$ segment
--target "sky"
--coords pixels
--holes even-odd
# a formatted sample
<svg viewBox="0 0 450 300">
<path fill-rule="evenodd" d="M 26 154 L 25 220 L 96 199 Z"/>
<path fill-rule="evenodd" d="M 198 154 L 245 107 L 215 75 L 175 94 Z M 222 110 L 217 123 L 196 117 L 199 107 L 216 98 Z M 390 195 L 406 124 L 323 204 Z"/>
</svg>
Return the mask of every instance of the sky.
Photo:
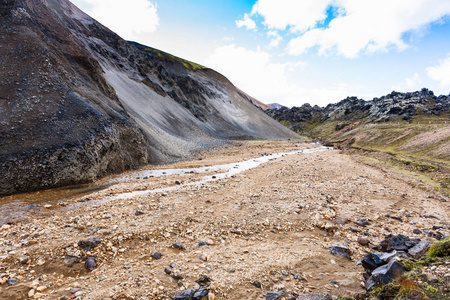
<svg viewBox="0 0 450 300">
<path fill-rule="evenodd" d="M 305 103 L 322 106 L 340 101 L 348 96 L 355 96 L 367 100 L 388 94 L 392 91 L 407 92 L 428 88 L 437 95 L 450 93 L 450 0 L 126 0 L 70 0 L 78 7 L 125 39 L 138 42 L 204 65 L 225 75 L 233 84 L 264 103 L 279 103 L 286 106 L 300 106 Z"/>
</svg>

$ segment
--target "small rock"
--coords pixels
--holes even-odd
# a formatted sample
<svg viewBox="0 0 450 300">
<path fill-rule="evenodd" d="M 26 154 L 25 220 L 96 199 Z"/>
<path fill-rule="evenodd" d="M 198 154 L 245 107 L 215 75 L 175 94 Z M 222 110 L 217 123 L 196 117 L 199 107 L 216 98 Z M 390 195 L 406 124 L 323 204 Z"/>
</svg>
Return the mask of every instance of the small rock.
<svg viewBox="0 0 450 300">
<path fill-rule="evenodd" d="M 180 243 L 175 243 L 171 246 L 174 248 L 181 250 L 185 250 L 185 247 Z"/>
<path fill-rule="evenodd" d="M 69 267 L 72 267 L 75 263 L 79 263 L 79 261 L 80 261 L 78 257 L 71 257 L 69 258 L 68 258 L 64 260 L 65 264 Z"/>
<path fill-rule="evenodd" d="M 262 288 L 262 286 L 261 282 L 257 281 L 254 281 L 252 284 L 256 287 L 260 289 Z"/>
<path fill-rule="evenodd" d="M 266 300 L 277 300 L 281 298 L 285 292 L 285 290 L 282 290 L 276 293 L 274 292 L 268 292 L 266 295 Z"/>
<path fill-rule="evenodd" d="M 207 242 L 203 241 L 198 241 L 198 246 L 203 246 L 207 245 Z"/>
<path fill-rule="evenodd" d="M 365 246 L 367 246 L 369 244 L 369 240 L 367 238 L 359 237 L 358 236 L 357 242 L 362 245 Z"/>
<path fill-rule="evenodd" d="M 7 284 L 11 286 L 16 284 L 20 281 L 18 279 L 14 278 L 10 278 L 7 280 Z"/>
<path fill-rule="evenodd" d="M 74 296 L 77 297 L 79 297 L 83 296 L 84 293 L 81 291 L 77 291 L 79 292 L 76 292 Z"/>
<path fill-rule="evenodd" d="M 346 218 L 342 217 L 337 217 L 331 222 L 337 225 L 344 225 L 348 223 L 349 223 L 350 220 Z"/>
<path fill-rule="evenodd" d="M 181 280 L 185 278 L 181 275 L 182 274 L 177 273 L 173 273 L 171 276 L 172 278 L 176 280 Z"/>
<path fill-rule="evenodd" d="M 203 286 L 200 287 L 200 288 L 195 291 L 192 297 L 192 299 L 201 299 L 206 296 L 208 295 L 208 290 Z"/>
<path fill-rule="evenodd" d="M 90 256 L 92 257 L 89 257 L 85 262 L 85 268 L 90 271 L 93 271 L 97 266 L 97 262 L 95 258 L 95 257 Z"/>
<path fill-rule="evenodd" d="M 35 295 L 35 291 L 36 290 L 32 289 L 28 292 L 28 297 L 31 298 Z"/>
<path fill-rule="evenodd" d="M 225 270 L 229 273 L 235 273 L 236 271 L 236 269 L 234 268 L 230 267 Z"/>
<path fill-rule="evenodd" d="M 169 275 L 173 272 L 168 268 L 165 268 L 164 271 L 167 275 Z"/>
<path fill-rule="evenodd" d="M 160 252 L 156 252 L 151 255 L 152 258 L 157 260 L 161 259 L 162 255 Z"/>
<path fill-rule="evenodd" d="M 53 205 L 48 204 L 44 205 L 44 207 L 45 209 L 49 209 L 53 207 L 51 206 Z"/>
<path fill-rule="evenodd" d="M 37 293 L 38 292 L 42 292 L 46 290 L 47 288 L 47 286 L 40 286 L 36 288 Z"/>
<path fill-rule="evenodd" d="M 408 254 L 412 257 L 416 259 L 418 259 L 422 257 L 428 250 L 431 246 L 431 243 L 427 241 L 422 241 L 417 244 L 417 245 L 413 247 L 408 250 Z"/>
<path fill-rule="evenodd" d="M 135 212 L 135 216 L 138 216 L 146 214 L 142 211 L 138 210 L 136 211 Z"/>
<path fill-rule="evenodd" d="M 413 230 L 413 233 L 416 234 L 420 234 L 423 232 L 421 230 L 416 228 L 416 229 Z"/>
<path fill-rule="evenodd" d="M 19 263 L 24 265 L 28 263 L 29 259 L 29 257 L 20 257 L 19 259 Z"/>
<path fill-rule="evenodd" d="M 210 285 L 212 281 L 210 277 L 206 275 L 203 276 L 197 280 L 196 279 L 196 283 L 197 283 L 201 286 L 208 286 Z"/>
<path fill-rule="evenodd" d="M 369 224 L 368 220 L 365 218 L 361 218 L 359 219 L 354 223 L 357 225 L 363 227 L 368 226 Z"/>
<path fill-rule="evenodd" d="M 206 241 L 207 245 L 211 245 L 209 246 L 214 245 L 215 245 L 215 242 L 213 240 L 209 239 Z"/>
<path fill-rule="evenodd" d="M 334 255 L 336 256 L 340 256 L 349 259 L 351 259 L 351 250 L 345 246 L 341 245 L 337 246 L 338 245 L 333 245 L 333 246 L 329 248 L 329 252 Z"/>
<path fill-rule="evenodd" d="M 190 289 L 187 289 L 182 292 L 171 297 L 172 300 L 188 300 L 192 299 L 193 293 L 194 295 L 194 290 Z"/>
<path fill-rule="evenodd" d="M 101 239 L 97 237 L 92 237 L 85 240 L 80 240 L 77 245 L 87 251 L 91 250 L 91 249 L 96 247 L 101 243 Z"/>
<path fill-rule="evenodd" d="M 199 257 L 200 260 L 204 261 L 208 261 L 208 256 L 205 254 L 200 254 Z"/>
</svg>

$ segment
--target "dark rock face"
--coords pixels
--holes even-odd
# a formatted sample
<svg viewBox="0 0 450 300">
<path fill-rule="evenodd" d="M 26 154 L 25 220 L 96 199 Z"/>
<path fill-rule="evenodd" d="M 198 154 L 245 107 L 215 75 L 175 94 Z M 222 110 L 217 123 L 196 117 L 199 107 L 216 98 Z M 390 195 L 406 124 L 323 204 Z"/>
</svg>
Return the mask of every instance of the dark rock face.
<svg viewBox="0 0 450 300">
<path fill-rule="evenodd" d="M 296 136 L 272 120 L 240 95 L 235 87 L 224 77 L 213 71 L 149 47 L 125 41 L 115 34 L 82 12 L 67 0 L 2 0 L 0 6 L 0 141 L 0 195 L 89 182 L 106 175 L 136 168 L 145 164 L 167 162 L 188 158 L 192 150 L 205 149 L 222 143 L 224 139 L 241 137 L 254 138 L 287 138 Z"/>
<path fill-rule="evenodd" d="M 81 240 L 78 242 L 78 246 L 88 251 L 96 247 L 101 243 L 101 239 L 97 237 L 93 237 L 85 240 Z"/>
</svg>

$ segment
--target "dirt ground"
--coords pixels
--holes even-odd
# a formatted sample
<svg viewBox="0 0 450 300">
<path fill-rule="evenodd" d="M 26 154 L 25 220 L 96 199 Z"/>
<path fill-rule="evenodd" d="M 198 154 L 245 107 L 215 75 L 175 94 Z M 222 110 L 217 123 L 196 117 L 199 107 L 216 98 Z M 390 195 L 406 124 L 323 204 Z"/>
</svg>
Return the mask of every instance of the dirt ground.
<svg viewBox="0 0 450 300">
<path fill-rule="evenodd" d="M 63 297 L 85 299 L 165 299 L 188 288 L 198 288 L 196 281 L 205 274 L 212 280 L 209 299 L 265 299 L 266 292 L 285 289 L 288 295 L 312 294 L 349 295 L 362 292 L 363 268 L 355 264 L 370 248 L 357 243 L 358 236 L 368 238 L 371 244 L 377 244 L 389 233 L 436 241 L 423 233 L 427 230 L 449 235 L 449 199 L 419 182 L 388 170 L 364 164 L 356 157 L 335 150 L 313 153 L 303 153 L 281 157 L 231 177 L 198 185 L 186 185 L 214 172 L 198 174 L 194 172 L 158 177 L 141 177 L 142 172 L 132 172 L 102 180 L 97 186 L 110 185 L 105 189 L 75 196 L 72 188 L 1 198 L 0 243 L 0 299 L 25 299 L 29 298 L 56 299 Z M 200 154 L 203 159 L 149 168 L 156 169 L 190 168 L 238 162 L 271 154 L 320 147 L 297 141 L 251 141 L 241 142 Z M 175 189 L 126 198 L 110 198 L 120 193 L 175 186 Z M 98 263 L 96 270 L 88 271 L 82 262 L 67 266 L 69 257 L 95 257 Z M 352 259 L 333 256 L 328 249 L 331 245 L 346 244 L 352 250 Z M 90 250 L 84 250 L 76 244 L 91 237 L 101 238 L 101 244 Z M 368 218 L 369 224 L 366 228 L 354 224 L 358 218 Z M 165 268 L 182 276 L 175 279 L 165 273 Z M 157 251 L 163 255 L 159 260 L 151 256 Z M 7 283 L 12 278 L 20 280 L 12 286 Z M 173 243 L 181 243 L 184 249 L 174 248 Z M 413 235 L 413 229 L 420 229 L 422 233 Z M 253 285 L 255 281 L 261 282 L 261 289 Z M 91 189 L 84 187 L 82 192 L 87 193 Z"/>
</svg>

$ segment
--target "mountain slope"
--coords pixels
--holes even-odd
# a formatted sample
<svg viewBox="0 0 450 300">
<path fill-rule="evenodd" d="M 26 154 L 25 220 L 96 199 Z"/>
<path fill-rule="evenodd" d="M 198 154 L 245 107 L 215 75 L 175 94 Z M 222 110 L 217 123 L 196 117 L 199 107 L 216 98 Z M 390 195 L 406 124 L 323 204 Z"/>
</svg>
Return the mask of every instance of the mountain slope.
<svg viewBox="0 0 450 300">
<path fill-rule="evenodd" d="M 188 158 L 193 151 L 218 145 L 227 139 L 246 138 L 288 138 L 296 135 L 271 119 L 241 96 L 236 88 L 224 77 L 214 71 L 154 49 L 126 41 L 82 12 L 67 0 L 0 0 L 0 178 L 0 195 L 92 181 L 101 176 L 137 167 L 149 163 L 159 163 Z"/>
</svg>

